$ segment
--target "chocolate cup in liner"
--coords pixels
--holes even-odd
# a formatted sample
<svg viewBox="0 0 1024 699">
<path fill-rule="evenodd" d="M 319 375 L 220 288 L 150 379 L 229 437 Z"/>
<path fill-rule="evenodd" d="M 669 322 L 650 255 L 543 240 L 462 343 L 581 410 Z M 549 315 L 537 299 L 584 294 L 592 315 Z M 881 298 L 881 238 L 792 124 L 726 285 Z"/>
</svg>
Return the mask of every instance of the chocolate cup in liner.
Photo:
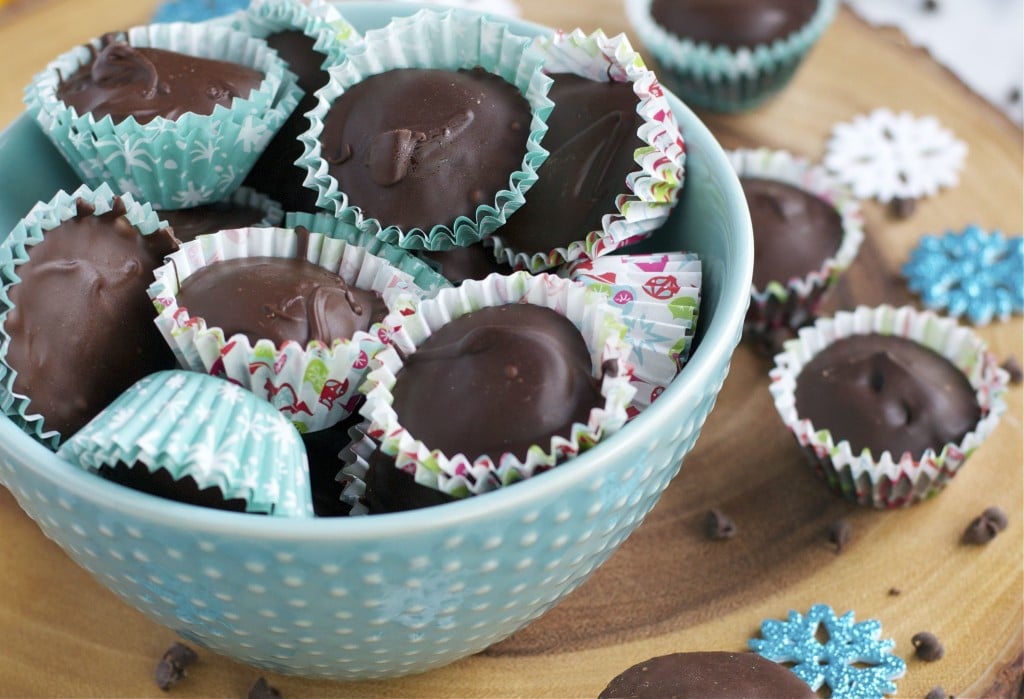
<svg viewBox="0 0 1024 699">
<path fill-rule="evenodd" d="M 765 149 L 747 150 L 741 149 L 727 152 L 727 156 L 740 177 L 755 177 L 782 181 L 814 195 L 830 204 L 839 213 L 842 230 L 841 244 L 834 254 L 824 260 L 818 269 L 810 270 L 805 276 L 773 281 L 765 289 L 751 288 L 751 298 L 744 324 L 745 332 L 756 335 L 781 327 L 797 328 L 813 320 L 826 293 L 853 261 L 864 239 L 864 224 L 859 202 L 850 191 L 823 168 L 784 151 Z"/>
<path fill-rule="evenodd" d="M 816 11 L 806 25 L 787 36 L 770 43 L 732 50 L 725 46 L 693 41 L 673 34 L 657 23 L 651 15 L 652 0 L 625 0 L 626 14 L 634 30 L 658 65 L 658 73 L 663 83 L 687 103 L 719 112 L 740 112 L 752 109 L 767 101 L 785 87 L 835 16 L 840 0 L 820 0 Z"/>
<path fill-rule="evenodd" d="M 611 303 L 621 311 L 622 321 L 628 329 L 626 341 L 632 348 L 630 362 L 633 367 L 632 382 L 637 389 L 628 411 L 631 419 L 648 407 L 674 379 L 689 356 L 699 311 L 702 269 L 699 258 L 693 253 L 678 252 L 637 255 L 614 255 L 591 260 L 581 260 L 565 267 L 565 276 L 607 295 Z"/>
<path fill-rule="evenodd" d="M 596 258 L 648 237 L 664 223 L 675 205 L 684 180 L 685 144 L 660 84 L 624 35 L 608 37 L 600 30 L 588 35 L 578 29 L 568 34 L 535 37 L 532 47 L 544 57 L 544 71 L 549 74 L 570 73 L 598 82 L 630 82 L 639 102 L 637 112 L 644 119 L 636 134 L 644 145 L 634 152 L 635 169 L 626 176 L 623 191 L 616 196 L 615 207 L 601 218 L 601 229 L 589 231 L 580 239 L 567 246 L 541 252 L 520 252 L 503 240 L 500 228 L 492 238 L 496 259 L 516 269 L 525 269 L 536 273 L 582 258 Z"/>
<path fill-rule="evenodd" d="M 209 116 L 189 112 L 175 120 L 159 117 L 142 125 L 132 116 L 116 124 L 109 115 L 97 121 L 91 114 L 80 115 L 56 96 L 61 77 L 70 75 L 92 58 L 89 46 L 79 46 L 53 60 L 26 89 L 25 100 L 29 113 L 83 181 L 95 187 L 104 182 L 164 209 L 188 208 L 219 201 L 236 190 L 265 147 L 296 106 L 302 93 L 282 60 L 262 40 L 217 24 L 172 23 L 134 27 L 126 33 L 131 46 L 159 48 L 195 56 L 238 63 L 265 73 L 263 81 L 246 99 L 236 98 L 228 109 L 218 105 Z M 91 40 L 93 49 L 101 48 L 100 39 Z"/>
<path fill-rule="evenodd" d="M 30 398 L 13 390 L 17 373 L 6 361 L 10 338 L 5 329 L 6 317 L 13 306 L 8 295 L 9 288 L 21 281 L 17 274 L 18 266 L 28 261 L 28 248 L 42 241 L 44 233 L 77 216 L 77 200 L 82 199 L 95 207 L 98 216 L 111 210 L 116 196 L 107 185 L 101 185 L 94 190 L 84 184 L 73 192 L 60 191 L 48 202 L 38 202 L 0 244 L 0 410 L 33 437 L 52 448 L 56 447 L 62 436 L 57 432 L 46 428 L 42 415 L 33 412 Z M 144 236 L 166 227 L 148 203 L 136 203 L 129 193 L 119 196 L 126 209 L 125 217 Z"/>
<path fill-rule="evenodd" d="M 804 450 L 810 462 L 836 493 L 851 501 L 880 508 L 907 506 L 936 495 L 958 472 L 972 453 L 992 432 L 1006 408 L 1003 398 L 1007 387 L 1007 375 L 981 339 L 968 328 L 960 326 L 952 319 L 907 307 L 859 307 L 851 312 L 838 312 L 834 318 L 821 318 L 813 325 L 800 330 L 797 338 L 786 342 L 784 351 L 776 356 L 771 378 L 770 390 L 780 416 Z M 830 431 L 816 428 L 809 419 L 797 414 L 794 395 L 797 377 L 811 358 L 838 339 L 871 333 L 899 336 L 919 343 L 943 356 L 963 372 L 975 390 L 981 416 L 976 426 L 958 443 L 948 443 L 938 452 L 930 448 L 922 454 L 873 454 L 867 449 L 856 455 L 847 440 L 837 442 Z"/>
<path fill-rule="evenodd" d="M 252 344 L 243 333 L 226 338 L 221 327 L 209 327 L 201 317 L 191 317 L 187 308 L 177 305 L 178 289 L 196 270 L 219 261 L 249 257 L 296 258 L 300 253 L 300 235 L 293 230 L 278 228 L 242 228 L 197 237 L 167 258 L 166 264 L 155 271 L 156 281 L 147 289 L 158 314 L 156 323 L 181 365 L 192 370 L 226 378 L 263 397 L 288 416 L 300 432 L 315 431 L 332 426 L 352 413 L 361 398 L 357 389 L 368 368 L 369 359 L 383 347 L 382 329 L 377 323 L 366 332 L 358 330 L 353 337 L 334 340 L 330 346 L 314 340 L 305 346 L 293 341 L 277 346 L 267 338 Z M 349 285 L 381 294 L 385 302 L 398 292 L 420 295 L 427 293 L 416 286 L 412 277 L 383 258 L 368 253 L 366 249 L 342 239 L 311 232 L 306 245 L 305 259 L 339 275 Z"/>
<path fill-rule="evenodd" d="M 104 467 L 143 465 L 151 474 L 164 468 L 175 481 L 191 476 L 200 490 L 212 487 L 220 488 L 225 500 L 244 499 L 247 512 L 286 517 L 313 517 L 306 452 L 299 434 L 285 417 L 266 402 L 228 381 L 193 372 L 176 370 L 155 373 L 134 384 L 61 447 L 57 455 L 94 473 Z"/>
<path fill-rule="evenodd" d="M 380 442 L 381 452 L 396 458 L 396 467 L 414 475 L 416 482 L 458 498 L 476 495 L 532 477 L 585 450 L 619 429 L 627 420 L 626 409 L 635 391 L 631 384 L 624 324 L 603 293 L 589 291 L 584 285 L 552 275 L 520 272 L 507 276 L 494 274 L 481 281 L 467 280 L 458 288 L 441 290 L 433 299 L 420 300 L 409 296 L 397 299 L 383 323 L 390 334 L 390 345 L 373 358 L 371 370 L 360 390 L 368 396 L 360 412 L 370 423 L 365 434 Z M 581 333 L 591 354 L 593 376 L 603 375 L 601 391 L 605 404 L 591 410 L 587 424 L 574 423 L 569 436 L 553 436 L 548 444 L 531 445 L 524 462 L 508 452 L 495 459 L 485 455 L 474 459 L 463 454 L 447 455 L 424 444 L 402 426 L 392 405 L 392 389 L 403 364 L 402 357 L 411 355 L 432 333 L 455 319 L 480 308 L 525 302 L 548 307 L 569 319 Z M 615 371 L 601 371 L 611 361 Z"/>
<path fill-rule="evenodd" d="M 530 45 L 530 40 L 512 33 L 506 24 L 479 15 L 423 10 L 411 16 L 396 19 L 384 28 L 367 32 L 362 41 L 349 47 L 345 62 L 330 69 L 330 83 L 316 93 L 318 105 L 307 114 L 313 126 L 300 137 L 304 145 L 304 153 L 297 163 L 307 169 L 305 185 L 318 193 L 317 206 L 341 216 L 352 216 L 362 230 L 373 233 L 386 241 L 410 249 L 444 250 L 456 246 L 468 246 L 492 234 L 525 202 L 525 195 L 537 178 L 537 169 L 549 155 L 540 142 L 547 129 L 545 120 L 554 105 L 547 96 L 552 80 L 541 72 L 542 58 Z M 399 68 L 430 68 L 454 71 L 478 66 L 517 87 L 529 104 L 532 116 L 526 151 L 519 169 L 509 173 L 508 188 L 497 191 L 493 204 L 479 205 L 473 217 L 460 216 L 453 221 L 439 221 L 428 230 L 413 227 L 407 230 L 364 216 L 357 203 L 351 201 L 328 170 L 328 162 L 323 158 L 320 138 L 329 109 L 345 90 L 371 76 Z"/>
<path fill-rule="evenodd" d="M 218 203 L 228 203 L 242 207 L 247 207 L 259 210 L 263 213 L 263 218 L 254 226 L 278 226 L 283 222 L 284 212 L 279 202 L 260 192 L 245 186 L 241 186 L 230 195 Z M 158 209 L 156 214 L 160 215 L 162 211 Z"/>
<path fill-rule="evenodd" d="M 256 37 L 263 38 L 280 31 L 297 30 L 315 40 L 314 49 L 329 56 L 322 67 L 327 67 L 340 61 L 347 45 L 361 40 L 360 34 L 344 17 L 333 4 L 319 0 L 253 0 L 246 10 L 236 15 L 232 23 L 234 28 Z"/>
</svg>

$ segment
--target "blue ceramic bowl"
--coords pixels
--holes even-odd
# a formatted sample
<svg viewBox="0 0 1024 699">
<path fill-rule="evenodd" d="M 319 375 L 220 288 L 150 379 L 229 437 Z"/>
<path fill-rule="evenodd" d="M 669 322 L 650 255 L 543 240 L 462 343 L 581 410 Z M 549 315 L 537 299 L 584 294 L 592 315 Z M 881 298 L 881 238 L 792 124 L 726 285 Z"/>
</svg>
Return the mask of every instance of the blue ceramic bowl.
<svg viewBox="0 0 1024 699">
<path fill-rule="evenodd" d="M 44 532 L 98 580 L 155 621 L 208 648 L 244 662 L 285 673 L 344 679 L 383 678 L 432 669 L 475 653 L 515 632 L 563 599 L 611 555 L 651 510 L 693 446 L 721 387 L 740 333 L 749 298 L 753 246 L 750 220 L 738 180 L 718 143 L 687 107 L 669 95 L 688 148 L 686 181 L 679 206 L 665 227 L 645 244 L 651 250 L 691 249 L 702 256 L 705 282 L 695 352 L 679 376 L 650 409 L 598 447 L 549 473 L 484 496 L 424 510 L 352 519 L 283 520 L 204 509 L 162 500 L 109 483 L 62 461 L 0 415 L 0 479 Z M 57 189 L 77 186 L 75 176 L 28 117 L 22 116 L 0 135 L 0 230 L 6 234 L 37 200 L 48 200 Z M 344 13 L 360 30 L 379 26 L 416 8 L 396 3 L 346 3 Z M 516 30 L 532 35 L 550 30 L 516 20 Z"/>
</svg>

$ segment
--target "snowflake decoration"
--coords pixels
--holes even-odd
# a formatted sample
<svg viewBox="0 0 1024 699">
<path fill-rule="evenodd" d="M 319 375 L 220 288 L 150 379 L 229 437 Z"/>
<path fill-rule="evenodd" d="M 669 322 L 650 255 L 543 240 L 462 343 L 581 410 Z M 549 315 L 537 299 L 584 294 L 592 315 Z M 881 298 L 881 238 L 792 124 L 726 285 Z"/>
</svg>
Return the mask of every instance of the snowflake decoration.
<svg viewBox="0 0 1024 699">
<path fill-rule="evenodd" d="M 955 186 L 967 153 L 967 146 L 958 140 L 933 117 L 917 118 L 907 112 L 895 114 L 886 109 L 879 109 L 869 114 L 856 117 L 852 121 L 834 126 L 824 163 L 828 170 L 849 186 L 857 198 L 874 197 L 885 204 L 895 199 L 916 199 L 926 195 L 934 195 L 942 187 Z"/>
<path fill-rule="evenodd" d="M 748 641 L 750 648 L 769 660 L 779 663 L 795 663 L 791 670 L 815 691 L 827 683 L 833 699 L 874 699 L 897 691 L 893 680 L 903 676 L 907 667 L 904 661 L 890 652 L 896 643 L 890 639 L 878 639 L 882 626 L 876 619 L 855 623 L 852 610 L 839 618 L 828 605 L 814 605 L 806 616 L 791 610 L 787 621 L 765 620 L 761 627 L 761 638 Z"/>
<path fill-rule="evenodd" d="M 911 290 L 920 295 L 925 306 L 934 310 L 945 310 L 950 316 L 958 317 L 965 315 L 976 325 L 986 325 L 996 317 L 1005 322 L 1011 314 L 1024 312 L 1024 237 L 1005 238 L 999 231 L 989 232 L 971 224 L 962 233 L 948 232 L 942 237 L 928 235 L 923 237 L 902 269 Z"/>
</svg>

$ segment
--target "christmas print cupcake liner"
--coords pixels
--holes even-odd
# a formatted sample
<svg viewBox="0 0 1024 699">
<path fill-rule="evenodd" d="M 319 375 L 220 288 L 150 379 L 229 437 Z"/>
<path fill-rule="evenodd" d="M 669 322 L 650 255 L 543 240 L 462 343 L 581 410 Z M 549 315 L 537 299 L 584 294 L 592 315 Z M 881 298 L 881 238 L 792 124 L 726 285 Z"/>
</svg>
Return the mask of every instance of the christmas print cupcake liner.
<svg viewBox="0 0 1024 699">
<path fill-rule="evenodd" d="M 302 440 L 290 422 L 266 402 L 228 381 L 199 373 L 175 370 L 155 373 L 138 381 L 62 446 L 57 455 L 94 473 L 105 467 L 142 465 L 151 473 L 164 468 L 175 481 L 191 476 L 200 490 L 218 487 L 226 500 L 244 499 L 247 512 L 286 517 L 313 517 L 313 511 L 306 453 Z"/>
<path fill-rule="evenodd" d="M 1006 408 L 1003 398 L 1007 387 L 1007 376 L 981 339 L 968 328 L 960 326 L 952 319 L 907 307 L 860 307 L 851 312 L 840 312 L 833 318 L 821 318 L 812 326 L 801 329 L 798 338 L 786 342 L 784 352 L 776 356 L 772 371 L 770 389 L 779 415 L 792 432 L 812 463 L 834 491 L 851 501 L 881 508 L 906 506 L 934 496 L 954 477 L 977 447 L 990 435 Z M 837 443 L 830 431 L 816 429 L 810 420 L 797 414 L 794 394 L 798 375 L 811 358 L 838 339 L 871 333 L 899 336 L 919 343 L 943 356 L 963 372 L 975 390 L 981 416 L 976 426 L 957 444 L 947 444 L 937 453 L 931 448 L 922 454 L 873 454 L 867 449 L 856 455 L 846 439 Z"/>
<path fill-rule="evenodd" d="M 308 115 L 313 126 L 301 136 L 305 152 L 296 164 L 307 169 L 306 185 L 318 192 L 318 206 L 339 216 L 351 210 L 361 229 L 376 234 L 387 242 L 411 249 L 443 250 L 455 246 L 468 246 L 491 234 L 524 203 L 526 192 L 537 179 L 537 169 L 549 154 L 540 142 L 547 129 L 545 119 L 554 104 L 546 97 L 552 81 L 541 71 L 542 57 L 530 48 L 530 40 L 512 33 L 506 24 L 483 17 L 450 11 L 442 12 L 423 10 L 411 16 L 394 20 L 384 28 L 367 32 L 362 41 L 349 48 L 345 62 L 330 69 L 331 81 L 317 93 L 318 104 Z M 338 181 L 329 173 L 327 161 L 323 158 L 320 137 L 329 108 L 345 90 L 373 75 L 399 68 L 471 69 L 478 66 L 517 87 L 530 105 L 532 116 L 526 150 L 520 169 L 509 173 L 508 188 L 497 191 L 493 204 L 479 205 L 473 217 L 460 216 L 453 221 L 439 221 L 428 230 L 413 228 L 405 230 L 365 216 L 339 187 Z"/>
<path fill-rule="evenodd" d="M 0 244 L 0 410 L 29 434 L 50 447 L 56 447 L 61 437 L 57 431 L 47 429 L 42 416 L 32 411 L 30 398 L 13 390 L 17 373 L 6 361 L 10 339 L 5 329 L 6 318 L 13 305 L 8 295 L 11 286 L 20 282 L 17 272 L 18 266 L 28 261 L 28 248 L 42 241 L 45 233 L 76 217 L 78 210 L 77 203 L 80 199 L 95 207 L 95 215 L 102 215 L 112 209 L 117 198 L 108 186 L 102 185 L 94 190 L 83 184 L 71 194 L 61 190 L 48 202 L 38 202 Z M 135 202 L 129 193 L 119 197 L 126 209 L 125 218 L 145 236 L 165 227 L 149 204 Z"/>
<path fill-rule="evenodd" d="M 205 58 L 236 62 L 265 73 L 261 85 L 245 99 L 236 98 L 228 110 L 218 105 L 210 116 L 188 113 L 174 120 L 158 117 L 142 125 L 132 116 L 116 124 L 109 116 L 97 121 L 92 114 L 80 115 L 56 96 L 62 76 L 69 76 L 90 60 L 92 52 L 101 49 L 101 39 L 93 39 L 90 46 L 79 46 L 55 59 L 27 88 L 25 98 L 29 113 L 83 181 L 95 187 L 102 183 L 166 209 L 188 208 L 219 201 L 236 190 L 265 147 L 296 106 L 302 93 L 282 60 L 263 41 L 221 25 L 176 23 L 134 27 L 125 34 L 130 46 L 154 47 Z"/>
<path fill-rule="evenodd" d="M 329 56 L 326 65 L 332 65 L 340 61 L 346 46 L 361 39 L 360 34 L 343 16 L 334 5 L 320 0 L 254 0 L 245 11 L 235 16 L 232 27 L 262 39 L 278 31 L 297 30 L 316 40 L 313 49 Z"/>
<path fill-rule="evenodd" d="M 701 287 L 701 264 L 697 254 L 681 252 L 641 255 L 613 255 L 592 260 L 581 260 L 566 267 L 564 275 L 591 288 L 606 293 L 612 304 L 620 310 L 627 329 L 626 342 L 631 346 L 632 382 L 637 390 L 628 412 L 631 418 L 649 406 L 676 376 L 689 356 L 699 310 Z"/>
<path fill-rule="evenodd" d="M 624 35 L 608 37 L 600 30 L 588 35 L 578 29 L 569 34 L 560 33 L 534 38 L 533 47 L 544 57 L 544 69 L 547 74 L 570 73 L 598 82 L 630 82 L 639 101 L 637 111 L 644 121 L 636 133 L 644 145 L 634 152 L 635 169 L 626 178 L 623 191 L 616 196 L 615 211 L 603 215 L 601 229 L 587 232 L 582 238 L 566 247 L 535 253 L 517 251 L 502 239 L 500 228 L 492 238 L 497 259 L 515 268 L 538 272 L 582 258 L 593 259 L 645 238 L 662 225 L 672 211 L 683 183 L 685 154 L 685 144 L 660 84 Z"/>
<path fill-rule="evenodd" d="M 627 329 L 603 293 L 590 292 L 584 285 L 552 275 L 520 272 L 507 276 L 494 274 L 482 281 L 467 280 L 459 287 L 440 291 L 434 299 L 420 300 L 410 297 L 397 299 L 391 313 L 383 322 L 392 343 L 372 359 L 372 367 L 361 389 L 368 397 L 360 412 L 370 423 L 366 435 L 380 442 L 380 450 L 396 459 L 396 467 L 413 475 L 416 482 L 459 498 L 487 492 L 539 474 L 576 455 L 618 430 L 627 420 L 626 409 L 635 391 L 630 382 L 629 349 L 624 340 Z M 430 335 L 454 319 L 483 308 L 513 303 L 529 303 L 548 307 L 569 319 L 580 331 L 590 351 L 594 376 L 611 363 L 616 370 L 603 372 L 601 391 L 606 404 L 591 410 L 587 424 L 575 423 L 568 437 L 554 436 L 549 443 L 531 446 L 524 462 L 507 452 L 495 460 L 486 455 L 471 459 L 464 455 L 447 455 L 418 440 L 399 423 L 391 392 L 405 357 L 413 353 Z"/>
<path fill-rule="evenodd" d="M 788 36 L 767 44 L 730 50 L 727 46 L 694 41 L 674 35 L 658 24 L 651 15 L 652 0 L 626 0 L 626 14 L 635 31 L 661 68 L 658 72 L 662 82 L 686 102 L 715 111 L 740 112 L 759 106 L 786 86 L 807 54 L 819 39 L 834 17 L 839 4 L 838 0 L 820 0 L 816 11 L 806 25 Z"/>
<path fill-rule="evenodd" d="M 381 294 L 386 301 L 396 293 L 423 294 L 407 273 L 354 244 L 313 232 L 305 236 L 294 230 L 277 228 L 241 228 L 198 237 L 167 258 L 166 264 L 155 271 L 156 281 L 147 289 L 159 316 L 155 321 L 182 366 L 231 380 L 267 400 L 289 417 L 300 433 L 328 428 L 351 414 L 361 398 L 357 389 L 367 370 L 369 359 L 384 346 L 379 325 L 355 333 L 352 338 L 336 340 L 329 346 L 314 340 L 303 346 L 296 342 L 286 342 L 279 346 L 264 338 L 253 345 L 244 334 L 225 337 L 222 328 L 209 326 L 201 317 L 191 317 L 187 308 L 179 305 L 176 298 L 182 284 L 198 269 L 220 261 L 249 257 L 303 258 L 339 275 L 349 285 Z"/>
<path fill-rule="evenodd" d="M 833 255 L 822 262 L 821 267 L 801 277 L 772 281 L 765 289 L 751 288 L 751 301 L 745 320 L 745 332 L 757 335 L 779 327 L 798 327 L 814 319 L 824 296 L 853 261 L 864 239 L 864 224 L 859 202 L 847 188 L 841 184 L 824 169 L 787 152 L 767 149 L 748 150 L 742 149 L 726 153 L 738 175 L 776 180 L 795 186 L 818 197 L 833 206 L 839 215 L 843 233 L 838 250 Z"/>
</svg>

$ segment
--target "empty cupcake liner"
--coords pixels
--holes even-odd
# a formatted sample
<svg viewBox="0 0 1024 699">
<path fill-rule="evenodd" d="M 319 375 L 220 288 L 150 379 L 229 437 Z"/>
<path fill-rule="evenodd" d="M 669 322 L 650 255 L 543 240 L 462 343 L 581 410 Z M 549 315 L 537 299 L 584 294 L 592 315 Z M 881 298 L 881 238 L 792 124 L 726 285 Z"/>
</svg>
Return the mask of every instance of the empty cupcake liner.
<svg viewBox="0 0 1024 699">
<path fill-rule="evenodd" d="M 459 498 L 480 494 L 534 476 L 582 452 L 618 430 L 627 421 L 627 407 L 635 391 L 630 381 L 631 368 L 627 361 L 629 350 L 624 340 L 626 328 L 604 294 L 589 291 L 584 285 L 548 274 L 532 276 L 524 271 L 507 276 L 494 274 L 482 281 L 467 280 L 460 287 L 441 290 L 434 299 L 419 300 L 409 296 L 397 299 L 384 323 L 392 343 L 372 359 L 372 367 L 361 389 L 368 397 L 360 412 L 370 423 L 366 435 L 380 442 L 381 451 L 396 458 L 396 466 L 413 475 L 416 482 Z M 449 455 L 432 449 L 402 427 L 392 406 L 392 389 L 405 357 L 411 354 L 435 331 L 455 319 L 481 308 L 513 303 L 529 303 L 545 306 L 567 317 L 581 332 L 590 350 L 595 377 L 610 361 L 616 370 L 603 372 L 601 391 L 606 405 L 591 410 L 587 424 L 575 423 L 568 437 L 554 436 L 548 444 L 531 446 L 524 463 L 513 454 L 507 452 L 495 460 L 487 455 L 472 459 L 463 454 Z"/>
<path fill-rule="evenodd" d="M 617 255 L 579 261 L 567 267 L 565 273 L 569 278 L 608 295 L 611 303 L 621 311 L 622 321 L 627 327 L 626 341 L 632 348 L 630 359 L 633 366 L 632 382 L 637 390 L 628 410 L 631 418 L 643 411 L 658 397 L 674 378 L 688 359 L 698 316 L 701 290 L 701 264 L 697 254 L 680 252 L 639 255 Z"/>
<path fill-rule="evenodd" d="M 306 186 L 318 192 L 318 206 L 342 216 L 351 208 L 359 227 L 403 248 L 437 250 L 470 245 L 493 233 L 525 200 L 525 194 L 537 178 L 536 170 L 549 154 L 540 142 L 547 129 L 545 119 L 554 104 L 546 97 L 552 81 L 541 72 L 542 58 L 530 48 L 530 40 L 512 33 L 506 24 L 485 17 L 450 11 L 442 12 L 423 10 L 411 16 L 394 20 L 384 28 L 367 32 L 362 41 L 350 47 L 345 62 L 330 69 L 330 83 L 317 92 L 318 104 L 308 115 L 313 126 L 302 135 L 304 154 L 296 164 L 307 168 Z M 400 68 L 470 69 L 477 66 L 499 76 L 519 89 L 531 107 L 532 117 L 526 151 L 520 169 L 509 173 L 508 187 L 496 193 L 494 203 L 479 206 L 473 218 L 463 216 L 451 221 L 441 221 L 427 230 L 416 228 L 404 230 L 372 218 L 366 218 L 329 173 L 328 164 L 322 156 L 320 138 L 330 106 L 345 90 L 373 75 Z"/>
<path fill-rule="evenodd" d="M 637 110 L 644 120 L 637 133 L 644 145 L 633 154 L 637 170 L 627 175 L 622 192 L 616 198 L 615 209 L 602 216 L 602 229 L 590 231 L 567 247 L 534 253 L 517 251 L 502 238 L 500 228 L 492 238 L 497 259 L 515 268 L 538 272 L 582 258 L 593 259 L 645 238 L 664 223 L 675 205 L 684 177 L 685 143 L 658 80 L 624 35 L 609 37 L 600 30 L 588 35 L 578 29 L 569 34 L 542 35 L 533 40 L 533 48 L 543 56 L 545 73 L 570 73 L 598 82 L 630 82 L 639 101 Z"/>
<path fill-rule="evenodd" d="M 833 490 L 847 499 L 863 505 L 890 508 L 910 505 L 935 495 L 953 478 L 973 452 L 992 432 L 1006 408 L 1003 398 L 1007 387 L 1007 375 L 981 339 L 968 328 L 960 326 L 952 319 L 907 307 L 859 307 L 851 312 L 838 312 L 834 318 L 821 318 L 812 326 L 801 329 L 798 337 L 786 343 L 784 352 L 776 356 L 771 378 L 770 390 L 780 416 L 802 447 L 811 462 Z M 942 355 L 963 372 L 974 389 L 982 413 L 979 422 L 958 444 L 946 444 L 938 454 L 931 448 L 920 455 L 864 452 L 854 454 L 847 440 L 837 442 L 830 431 L 816 429 L 810 420 L 797 414 L 794 395 L 797 377 L 811 358 L 839 338 L 872 333 L 900 336 L 919 343 Z"/>
<path fill-rule="evenodd" d="M 362 398 L 357 389 L 368 368 L 370 358 L 383 347 L 381 326 L 373 325 L 368 332 L 358 331 L 352 338 L 335 340 L 330 347 L 313 340 L 304 347 L 294 341 L 277 346 L 269 340 L 259 340 L 253 346 L 245 335 L 226 337 L 220 327 L 209 327 L 201 317 L 191 317 L 187 308 L 178 305 L 177 294 L 182 284 L 198 269 L 219 261 L 248 257 L 270 257 L 293 258 L 300 254 L 300 237 L 294 230 L 277 228 L 242 228 L 198 237 L 167 258 L 167 263 L 155 271 L 156 281 L 147 289 L 159 316 L 155 321 L 183 367 L 229 379 L 267 400 L 287 416 L 301 433 L 330 427 L 351 414 Z M 426 293 L 417 288 L 411 276 L 385 260 L 346 240 L 310 233 L 305 254 L 307 260 L 339 275 L 349 285 L 381 294 L 386 301 L 401 292 L 413 295 Z"/>
<path fill-rule="evenodd" d="M 186 114 L 175 120 L 159 117 L 140 125 L 132 116 L 115 125 L 109 116 L 97 121 L 91 114 L 80 115 L 56 96 L 61 77 L 70 75 L 90 60 L 92 50 L 101 48 L 101 39 L 92 39 L 91 46 L 79 46 L 53 60 L 26 89 L 25 100 L 30 114 L 85 183 L 95 186 L 104 183 L 165 209 L 189 208 L 218 201 L 235 191 L 272 137 L 297 105 L 301 92 L 282 60 L 263 41 L 221 25 L 176 23 L 133 27 L 125 35 L 131 46 L 160 48 L 205 58 L 232 61 L 264 72 L 264 81 L 245 99 L 235 99 L 229 110 L 218 105 L 211 115 Z"/>
<path fill-rule="evenodd" d="M 824 296 L 853 261 L 864 239 L 864 224 L 859 202 L 848 188 L 840 183 L 823 168 L 784 151 L 765 149 L 749 150 L 741 149 L 728 152 L 727 156 L 738 175 L 777 180 L 795 186 L 816 196 L 832 205 L 839 214 L 843 233 L 839 248 L 833 255 L 822 262 L 821 267 L 803 276 L 770 282 L 765 289 L 751 288 L 751 302 L 745 318 L 745 332 L 760 334 L 779 327 L 798 327 L 814 319 Z"/>
<path fill-rule="evenodd" d="M 30 397 L 15 392 L 14 385 L 17 373 L 6 361 L 10 338 L 5 329 L 6 315 L 14 307 L 7 294 L 11 286 L 20 282 L 17 272 L 18 266 L 28 261 L 28 248 L 42 241 L 45 233 L 77 215 L 77 202 L 80 198 L 95 207 L 97 216 L 111 211 L 117 197 L 107 185 L 101 185 L 94 190 L 85 184 L 72 192 L 58 191 L 50 201 L 37 203 L 0 244 L 0 409 L 26 432 L 53 449 L 62 438 L 58 432 L 46 429 L 42 416 L 32 412 Z M 163 228 L 158 215 L 148 203 L 136 203 L 130 194 L 119 196 L 126 209 L 125 218 L 143 234 L 147 235 Z"/>
<path fill-rule="evenodd" d="M 366 490 L 366 477 L 369 467 L 369 459 L 378 448 L 378 443 L 366 435 L 371 426 L 369 420 L 363 422 L 349 430 L 350 443 L 342 450 L 339 456 L 344 465 L 338 473 L 337 480 L 344 484 L 340 497 L 342 501 L 350 507 L 349 516 L 359 516 L 369 514 L 368 509 L 363 500 Z"/>
<path fill-rule="evenodd" d="M 164 468 L 175 481 L 190 475 L 200 489 L 218 487 L 226 500 L 245 499 L 247 512 L 286 517 L 313 517 L 313 510 L 306 453 L 301 438 L 290 422 L 269 404 L 227 381 L 191 371 L 165 371 L 143 377 L 62 446 L 57 455 L 94 473 L 104 466 L 141 464 L 151 473 Z"/>
<path fill-rule="evenodd" d="M 748 110 L 760 105 L 785 87 L 807 54 L 819 39 L 834 17 L 839 4 L 838 0 L 820 0 L 816 12 L 807 24 L 788 36 L 771 43 L 731 50 L 723 45 L 713 46 L 705 42 L 698 43 L 675 35 L 658 24 L 651 15 L 652 0 L 625 0 L 626 14 L 635 31 L 661 68 L 659 75 L 665 85 L 687 102 L 716 111 L 737 112 Z"/>
<path fill-rule="evenodd" d="M 327 66 L 339 62 L 346 46 L 361 39 L 360 33 L 344 18 L 335 5 L 319 0 L 254 0 L 245 11 L 236 15 L 232 24 L 234 28 L 260 38 L 264 38 L 278 31 L 297 30 L 315 40 L 314 49 L 328 56 Z"/>
</svg>

